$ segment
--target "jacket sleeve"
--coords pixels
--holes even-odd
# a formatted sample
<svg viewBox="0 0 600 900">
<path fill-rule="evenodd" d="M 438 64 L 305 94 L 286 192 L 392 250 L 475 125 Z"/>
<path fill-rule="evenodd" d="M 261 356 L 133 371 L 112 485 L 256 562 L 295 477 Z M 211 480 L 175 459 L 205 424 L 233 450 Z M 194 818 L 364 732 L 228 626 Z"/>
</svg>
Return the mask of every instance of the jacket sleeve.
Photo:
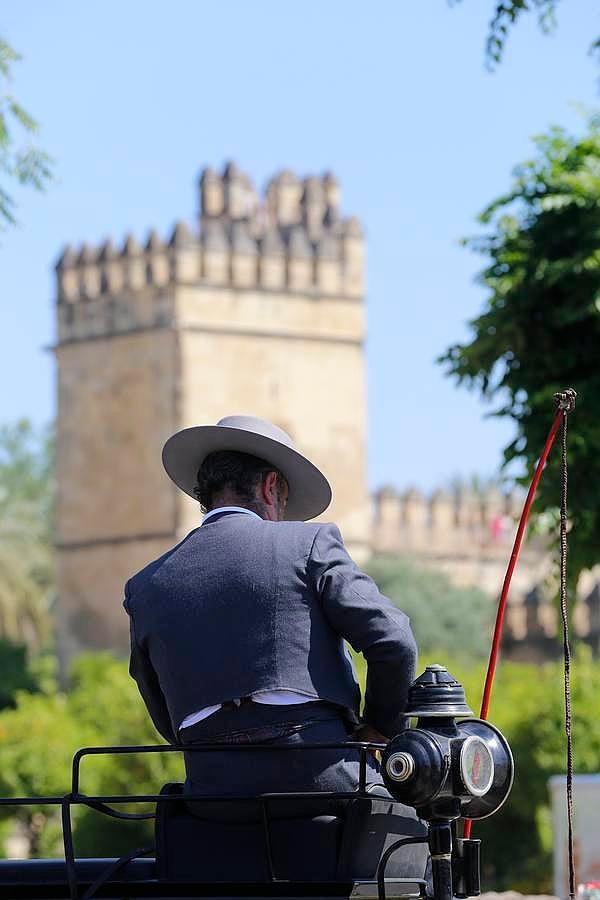
<svg viewBox="0 0 600 900">
<path fill-rule="evenodd" d="M 345 549 L 339 529 L 335 525 L 327 524 L 320 527 L 314 540 L 310 556 L 310 564 L 314 574 L 316 590 L 321 600 L 325 614 L 333 629 L 351 644 L 355 651 L 362 652 L 367 662 L 367 676 L 363 720 L 387 737 L 392 737 L 405 726 L 403 714 L 406 706 L 408 687 L 415 677 L 417 650 L 408 617 L 380 593 L 374 581 L 358 568 Z"/>
<path fill-rule="evenodd" d="M 124 606 L 130 618 L 130 643 L 131 647 L 129 673 L 136 682 L 140 693 L 155 727 L 167 742 L 176 743 L 176 737 L 174 733 L 165 699 L 156 673 L 153 667 L 146 648 L 142 647 L 136 637 L 134 618 L 130 603 L 129 581 L 125 587 L 125 595 Z"/>
</svg>

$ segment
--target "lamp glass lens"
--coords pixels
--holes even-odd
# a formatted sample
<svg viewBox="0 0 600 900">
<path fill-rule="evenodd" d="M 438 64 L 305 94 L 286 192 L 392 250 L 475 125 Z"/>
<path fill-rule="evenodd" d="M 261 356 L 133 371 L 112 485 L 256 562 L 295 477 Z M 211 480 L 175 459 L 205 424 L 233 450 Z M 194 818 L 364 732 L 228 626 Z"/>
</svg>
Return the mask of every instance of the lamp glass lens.
<svg viewBox="0 0 600 900">
<path fill-rule="evenodd" d="M 472 735 L 466 739 L 461 749 L 460 758 L 460 766 L 462 779 L 466 789 L 472 796 L 482 796 L 488 792 L 492 784 L 494 776 L 494 762 L 491 752 L 484 741 L 479 737 Z"/>
</svg>

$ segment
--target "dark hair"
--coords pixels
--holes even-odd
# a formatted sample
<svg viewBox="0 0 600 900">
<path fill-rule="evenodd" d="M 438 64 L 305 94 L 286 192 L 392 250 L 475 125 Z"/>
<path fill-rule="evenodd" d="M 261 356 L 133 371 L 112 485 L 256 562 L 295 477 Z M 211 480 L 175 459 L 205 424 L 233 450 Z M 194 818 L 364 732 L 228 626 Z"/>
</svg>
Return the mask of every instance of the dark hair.
<svg viewBox="0 0 600 900">
<path fill-rule="evenodd" d="M 209 454 L 204 460 L 198 472 L 194 493 L 205 513 L 214 507 L 216 497 L 227 488 L 233 492 L 242 504 L 260 513 L 255 494 L 256 488 L 269 472 L 276 471 L 278 478 L 278 488 L 280 492 L 285 481 L 283 476 L 275 466 L 250 454 L 236 451 L 216 451 Z"/>
</svg>

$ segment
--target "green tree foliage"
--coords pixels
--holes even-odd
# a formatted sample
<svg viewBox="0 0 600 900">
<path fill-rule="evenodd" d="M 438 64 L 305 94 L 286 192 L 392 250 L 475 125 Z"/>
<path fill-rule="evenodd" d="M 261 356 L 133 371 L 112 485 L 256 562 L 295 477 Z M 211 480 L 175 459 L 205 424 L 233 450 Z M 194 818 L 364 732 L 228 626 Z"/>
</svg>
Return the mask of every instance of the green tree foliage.
<svg viewBox="0 0 600 900">
<path fill-rule="evenodd" d="M 25 419 L 13 425 L 0 426 L 0 636 L 17 643 L 24 643 L 33 648 L 39 648 L 48 640 L 50 633 L 50 620 L 49 611 L 54 592 L 54 563 L 52 541 L 52 437 L 49 430 L 38 431 Z"/>
<path fill-rule="evenodd" d="M 572 417 L 569 458 L 570 472 L 570 513 L 574 534 L 569 555 L 573 581 L 581 570 L 598 562 L 600 539 L 600 370 L 598 363 L 600 327 L 600 118 L 591 118 L 586 136 L 577 138 L 556 127 L 535 140 L 536 155 L 515 169 L 511 192 L 491 203 L 479 219 L 489 229 L 486 235 L 464 242 L 488 259 L 478 279 L 489 293 L 483 313 L 470 323 L 472 338 L 468 343 L 452 345 L 441 358 L 449 373 L 497 404 L 494 415 L 510 417 L 516 423 L 516 438 L 504 449 L 505 464 L 518 459 L 530 472 L 542 449 L 553 414 L 553 393 L 568 386 L 578 390 L 578 407 Z M 560 494 L 560 456 L 555 449 L 541 482 L 536 506 L 549 530 L 555 528 Z"/>
<path fill-rule="evenodd" d="M 374 557 L 368 564 L 367 570 L 382 592 L 401 608 L 409 617 L 420 649 L 424 653 L 438 652 L 466 658 L 480 658 L 486 656 L 488 652 L 495 605 L 484 592 L 474 587 L 456 587 L 441 572 L 418 566 L 403 558 L 391 556 Z"/>
<path fill-rule="evenodd" d="M 556 10 L 559 0 L 502 0 L 494 2 L 492 17 L 489 24 L 485 52 L 488 67 L 493 68 L 501 62 L 509 34 L 523 14 L 535 10 L 540 29 L 545 33 L 549 33 L 556 27 Z M 600 48 L 600 38 L 596 38 L 592 43 L 590 51 L 597 55 Z M 454 0 L 455 4 L 461 0 Z"/>
<path fill-rule="evenodd" d="M 564 703 L 562 663 L 541 666 L 508 664 L 500 667 L 490 719 L 505 732 L 510 741 L 516 764 L 515 782 L 508 804 L 497 816 L 474 825 L 474 836 L 483 838 L 486 870 L 496 889 L 509 889 L 530 893 L 552 893 L 552 835 L 548 783 L 550 776 L 566 772 L 566 744 L 564 728 Z M 572 691 L 575 772 L 579 774 L 597 773 L 600 754 L 600 668 L 585 648 L 580 648 L 574 665 Z"/>
<path fill-rule="evenodd" d="M 38 694 L 17 693 L 15 708 L 0 713 L 0 796 L 57 796 L 69 791 L 72 756 L 78 748 L 86 746 L 153 744 L 165 742 L 156 733 L 125 663 L 105 654 L 89 654 L 79 658 L 73 666 L 69 692 L 58 692 L 55 686 Z M 183 765 L 178 753 L 135 755 L 94 756 L 84 759 L 81 770 L 81 790 L 86 794 L 157 793 L 165 782 L 183 780 Z M 153 844 L 153 822 L 118 822 L 86 808 L 74 807 L 73 814 L 76 853 L 81 856 L 117 856 L 134 848 Z M 18 820 L 28 839 L 32 856 L 60 856 L 62 852 L 59 816 L 56 806 L 20 808 Z M 118 807 L 127 811 L 148 811 L 138 804 Z M 14 811 L 4 807 L 3 816 L 14 816 Z"/>
<path fill-rule="evenodd" d="M 5 639 L 0 638 L 0 709 L 14 705 L 17 690 L 33 692 L 37 690 L 38 682 L 28 664 L 26 646 L 13 644 Z"/>
<path fill-rule="evenodd" d="M 72 714 L 67 696 L 60 694 L 28 694 L 23 692 L 17 695 L 16 708 L 3 711 L 0 715 L 0 793 L 4 796 L 47 796 L 65 794 L 69 789 L 70 765 L 73 754 L 78 747 L 98 742 L 98 731 L 78 722 Z M 18 820 L 28 838 L 31 856 L 60 856 L 60 817 L 56 807 L 48 805 L 40 807 L 23 806 L 18 811 Z M 89 782 L 86 787 L 90 793 L 98 786 Z M 2 807 L 2 814 L 7 817 L 11 811 Z"/>
<path fill-rule="evenodd" d="M 0 37 L 0 230 L 10 224 L 15 224 L 15 202 L 11 194 L 3 184 L 10 182 L 33 187 L 41 191 L 52 176 L 52 160 L 48 155 L 31 143 L 31 138 L 39 130 L 36 122 L 17 101 L 11 91 L 13 65 L 21 58 L 9 44 Z"/>
</svg>

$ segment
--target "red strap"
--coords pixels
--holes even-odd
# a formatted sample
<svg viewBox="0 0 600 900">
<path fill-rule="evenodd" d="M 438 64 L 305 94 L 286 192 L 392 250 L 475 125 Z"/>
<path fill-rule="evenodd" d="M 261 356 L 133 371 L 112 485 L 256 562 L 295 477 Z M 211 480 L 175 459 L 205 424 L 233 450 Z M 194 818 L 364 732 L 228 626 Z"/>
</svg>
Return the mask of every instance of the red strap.
<svg viewBox="0 0 600 900">
<path fill-rule="evenodd" d="M 543 469 L 552 446 L 565 414 L 563 409 L 559 408 L 556 413 L 526 498 L 505 577 L 498 607 L 481 706 L 480 718 L 487 720 L 496 666 L 498 658 L 504 618 L 510 585 L 520 550 L 527 522 Z M 464 838 L 470 838 L 472 820 L 465 820 Z"/>
</svg>

